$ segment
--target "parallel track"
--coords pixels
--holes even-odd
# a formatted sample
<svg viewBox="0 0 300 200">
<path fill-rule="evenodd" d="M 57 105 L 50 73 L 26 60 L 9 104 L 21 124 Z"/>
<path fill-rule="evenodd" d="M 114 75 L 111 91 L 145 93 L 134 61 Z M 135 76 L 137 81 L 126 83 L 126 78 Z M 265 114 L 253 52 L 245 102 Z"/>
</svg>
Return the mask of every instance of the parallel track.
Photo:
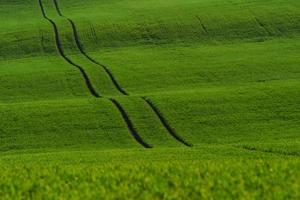
<svg viewBox="0 0 300 200">
<path fill-rule="evenodd" d="M 126 96 L 129 95 L 120 85 L 109 69 L 104 65 L 100 63 L 88 55 L 85 51 L 82 44 L 81 44 L 79 36 L 76 25 L 75 24 L 71 19 L 63 15 L 59 7 L 58 2 L 57 0 L 53 0 L 56 10 L 59 16 L 64 18 L 68 20 L 71 25 L 73 33 L 73 36 L 77 47 L 81 54 L 86 57 L 89 61 L 102 67 L 110 78 L 112 82 L 117 89 L 120 93 Z M 192 145 L 184 140 L 183 138 L 178 135 L 174 129 L 170 126 L 168 122 L 163 115 L 155 105 L 148 99 L 144 97 L 140 98 L 148 105 L 167 131 L 174 139 L 183 144 L 186 146 L 191 147 Z M 147 148 L 151 148 L 152 146 L 144 142 L 140 136 L 139 136 L 127 114 L 120 104 L 114 99 L 110 99 L 118 109 L 122 115 L 125 122 L 126 122 L 127 126 L 131 133 L 137 141 L 145 147 Z M 206 28 L 204 26 L 204 30 L 207 32 Z"/>
<path fill-rule="evenodd" d="M 53 28 L 55 36 L 55 40 L 58 51 L 61 57 L 63 57 L 66 62 L 79 69 L 82 75 L 85 80 L 87 86 L 92 96 L 99 98 L 101 97 L 96 91 L 93 86 L 87 74 L 82 67 L 73 62 L 72 60 L 65 55 L 60 38 L 58 28 L 55 22 L 47 16 L 43 5 L 42 0 L 39 0 L 39 3 L 43 17 L 53 26 Z M 152 146 L 143 141 L 143 140 L 139 135 L 135 129 L 132 123 L 124 109 L 115 99 L 109 99 L 119 111 L 131 134 L 139 144 L 146 148 L 152 148 Z M 78 44 L 80 44 L 79 41 L 78 39 Z M 59 9 L 58 12 L 60 13 Z"/>
</svg>

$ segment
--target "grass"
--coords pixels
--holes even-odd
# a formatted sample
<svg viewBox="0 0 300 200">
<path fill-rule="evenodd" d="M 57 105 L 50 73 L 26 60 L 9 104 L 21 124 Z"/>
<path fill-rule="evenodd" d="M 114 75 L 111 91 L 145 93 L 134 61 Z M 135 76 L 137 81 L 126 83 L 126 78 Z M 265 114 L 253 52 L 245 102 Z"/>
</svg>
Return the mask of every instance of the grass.
<svg viewBox="0 0 300 200">
<path fill-rule="evenodd" d="M 97 53 L 90 54 L 99 59 L 101 58 L 111 66 L 111 69 L 122 85 L 130 92 L 136 94 L 191 90 L 202 90 L 207 88 L 229 86 L 227 87 L 245 86 L 255 84 L 260 84 L 277 81 L 292 80 L 297 80 L 299 75 L 299 69 L 296 63 L 299 63 L 298 49 L 300 44 L 298 39 L 292 39 L 278 38 L 262 42 L 236 42 L 229 44 L 205 44 L 181 45 L 175 44 L 156 46 L 143 46 L 118 48 L 114 50 L 110 48 L 104 49 L 101 54 Z M 135 73 L 127 73 L 132 70 Z M 176 62 L 169 62 L 172 60 L 176 60 Z M 167 75 L 168 79 L 164 78 Z"/>
<path fill-rule="evenodd" d="M 297 179 L 299 179 L 298 161 L 288 160 L 272 162 L 267 162 L 260 160 L 226 160 L 221 163 L 207 160 L 202 162 L 193 161 L 184 163 L 171 161 L 166 163 L 157 162 L 147 163 L 138 163 L 135 165 L 132 163 L 113 163 L 105 164 L 100 166 L 91 164 L 75 166 L 71 165 L 63 166 L 47 166 L 35 165 L 11 167 L 4 166 L 0 167 L 1 171 L 6 171 L 0 175 L 1 195 L 3 199 L 38 198 L 46 197 L 50 199 L 80 199 L 84 198 L 93 199 L 97 198 L 112 199 L 120 198 L 125 199 L 139 198 L 140 199 L 183 199 L 187 197 L 194 199 L 216 199 L 220 198 L 233 199 L 295 199 L 299 198 L 299 185 Z"/>
<path fill-rule="evenodd" d="M 0 26 L 0 168 L 0 195 L 5 199 L 40 198 L 55 199 L 108 198 L 181 199 L 185 197 L 211 199 L 225 198 L 230 199 L 299 199 L 299 169 L 300 75 L 300 39 L 300 3 L 295 0 L 244 1 L 240 0 L 223 1 L 219 0 L 168 0 L 164 1 L 150 0 L 85 0 L 58 0 L 55 7 L 55 1 L 3 0 L 0 4 L 0 16 L 3 22 Z M 148 144 L 154 148 L 144 149 L 142 143 Z M 191 148 L 184 144 L 192 144 Z"/>
</svg>

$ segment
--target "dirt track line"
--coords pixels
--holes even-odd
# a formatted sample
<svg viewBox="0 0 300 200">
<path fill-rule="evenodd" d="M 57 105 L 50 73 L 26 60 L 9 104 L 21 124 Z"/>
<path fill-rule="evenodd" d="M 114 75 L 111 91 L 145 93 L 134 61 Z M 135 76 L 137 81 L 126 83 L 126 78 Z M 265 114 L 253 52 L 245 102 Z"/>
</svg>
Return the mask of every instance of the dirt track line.
<svg viewBox="0 0 300 200">
<path fill-rule="evenodd" d="M 62 12 L 61 12 L 57 1 L 55 0 L 53 0 L 56 10 L 59 15 L 59 16 L 64 17 L 62 14 Z"/>
<path fill-rule="evenodd" d="M 152 146 L 146 143 L 140 136 L 137 132 L 133 125 L 133 124 L 130 119 L 128 115 L 124 109 L 119 102 L 114 99 L 109 99 L 118 109 L 127 125 L 128 129 L 130 130 L 131 134 L 135 139 L 138 143 L 140 143 L 143 147 L 148 148 L 152 148 Z"/>
<path fill-rule="evenodd" d="M 70 59 L 66 56 L 62 47 L 61 41 L 60 41 L 58 28 L 54 21 L 47 17 L 45 10 L 43 6 L 42 0 L 39 0 L 39 4 L 42 12 L 43 17 L 51 24 L 52 24 L 54 30 L 56 45 L 59 52 L 60 56 L 64 58 L 64 60 L 68 62 L 70 64 L 75 67 L 80 71 L 91 94 L 95 97 L 100 97 L 100 96 L 96 91 L 93 86 L 87 74 L 82 67 L 76 64 Z"/>
<path fill-rule="evenodd" d="M 170 126 L 168 122 L 163 115 L 159 110 L 148 98 L 144 97 L 141 98 L 147 103 L 157 116 L 160 120 L 163 125 L 167 130 L 171 136 L 177 140 L 179 142 L 185 145 L 185 146 L 192 147 L 193 145 L 184 140 L 181 136 L 178 135 L 174 129 Z"/>
<path fill-rule="evenodd" d="M 77 47 L 81 53 L 83 55 L 89 60 L 95 64 L 100 66 L 103 68 L 110 78 L 117 90 L 124 95 L 128 95 L 128 94 L 120 85 L 110 70 L 104 65 L 95 60 L 88 55 L 85 51 L 82 44 L 81 44 L 79 36 L 75 23 L 69 18 L 63 15 L 59 7 L 58 2 L 57 0 L 53 0 L 56 10 L 59 15 L 60 16 L 65 18 L 68 20 L 72 27 L 73 34 Z"/>
<path fill-rule="evenodd" d="M 129 95 L 120 85 L 116 80 L 110 70 L 104 65 L 95 60 L 88 55 L 85 51 L 80 41 L 78 32 L 75 23 L 69 18 L 63 15 L 59 7 L 58 2 L 57 0 L 53 0 L 56 10 L 59 16 L 66 18 L 72 26 L 73 34 L 77 46 L 79 50 L 87 59 L 103 68 L 109 76 L 111 80 L 115 86 L 118 90 L 120 92 L 124 95 Z M 178 135 L 175 131 L 168 123 L 161 113 L 151 102 L 145 98 L 141 97 L 150 107 L 157 116 L 161 122 L 162 124 L 166 129 L 176 140 L 189 147 L 193 146 L 187 142 Z M 144 142 L 135 129 L 125 110 L 122 107 L 116 100 L 112 99 L 110 99 L 119 110 L 122 115 L 124 120 L 127 124 L 129 130 L 136 140 L 146 148 L 151 148 L 153 147 Z M 208 33 L 207 29 L 203 23 L 202 23 L 200 18 L 197 19 L 200 21 L 202 27 L 206 33 Z"/>
<path fill-rule="evenodd" d="M 51 23 L 54 29 L 55 37 L 56 41 L 56 45 L 58 49 L 60 55 L 70 64 L 78 68 L 82 74 L 86 81 L 88 87 L 91 93 L 94 97 L 99 98 L 101 97 L 94 89 L 86 73 L 81 66 L 80 66 L 76 64 L 65 55 L 63 50 L 59 36 L 59 32 L 57 26 L 54 21 L 47 17 L 45 10 L 42 3 L 42 0 L 39 0 L 39 4 L 44 18 Z M 152 146 L 143 141 L 143 140 L 139 135 L 135 129 L 132 122 L 123 108 L 117 101 L 113 99 L 109 99 L 115 106 L 120 112 L 123 118 L 127 125 L 128 129 L 137 142 L 139 143 L 146 148 L 152 148 Z M 60 13 L 59 9 L 58 12 Z"/>
</svg>

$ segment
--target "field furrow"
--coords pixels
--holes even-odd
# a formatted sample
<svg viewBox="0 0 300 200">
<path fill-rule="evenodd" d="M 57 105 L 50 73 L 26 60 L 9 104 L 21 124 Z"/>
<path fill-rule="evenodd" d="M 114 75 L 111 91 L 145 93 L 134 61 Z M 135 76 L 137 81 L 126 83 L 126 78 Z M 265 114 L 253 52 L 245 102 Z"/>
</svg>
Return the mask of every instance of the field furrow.
<svg viewBox="0 0 300 200">
<path fill-rule="evenodd" d="M 153 111 L 157 116 L 160 120 L 163 125 L 172 137 L 178 141 L 179 142 L 185 145 L 185 146 L 192 147 L 192 144 L 184 140 L 174 129 L 174 128 L 171 127 L 166 119 L 160 111 L 152 102 L 149 98 L 143 97 L 143 98 L 148 105 L 150 106 Z"/>
<path fill-rule="evenodd" d="M 90 61 L 102 67 L 106 72 L 110 78 L 112 82 L 121 94 L 125 95 L 129 94 L 122 88 L 113 75 L 109 69 L 105 66 L 89 56 L 85 51 L 80 41 L 75 23 L 69 18 L 63 15 L 59 7 L 58 1 L 57 0 L 53 0 L 57 14 L 61 17 L 62 17 L 68 20 L 71 25 L 73 33 L 74 38 L 78 49 L 83 56 L 84 56 Z M 163 116 L 153 104 L 147 99 L 141 97 L 150 107 L 154 112 L 155 113 L 162 124 L 166 129 L 173 137 L 175 139 L 183 144 L 187 146 L 191 146 L 190 144 L 184 141 L 181 137 L 177 135 L 174 129 L 170 127 L 166 120 Z M 127 114 L 125 114 L 125 111 L 118 102 L 114 102 L 119 108 L 123 116 L 128 125 L 129 129 L 132 133 L 137 133 L 131 127 L 133 127 L 132 122 L 130 121 Z M 134 134 L 132 135 L 136 135 L 138 134 Z M 142 143 L 143 145 L 143 142 L 139 142 Z"/>
<path fill-rule="evenodd" d="M 53 0 L 56 10 L 59 15 L 59 16 L 63 17 L 67 19 L 71 25 L 73 33 L 74 38 L 77 46 L 82 55 L 84 55 L 87 59 L 96 64 L 102 67 L 110 78 L 115 87 L 117 88 L 120 93 L 124 95 L 128 95 L 128 94 L 120 85 L 115 78 L 110 70 L 105 65 L 101 64 L 97 61 L 89 56 L 85 51 L 80 41 L 77 29 L 75 23 L 69 18 L 63 15 L 60 10 L 58 4 L 57 0 Z"/>
<path fill-rule="evenodd" d="M 54 21 L 47 17 L 46 13 L 43 6 L 42 0 L 39 0 L 39 3 L 43 17 L 51 24 L 52 24 L 54 32 L 56 44 L 58 51 L 62 58 L 71 65 L 77 68 L 80 72 L 85 81 L 87 87 L 91 94 L 92 95 L 95 97 L 100 97 L 99 93 L 96 91 L 88 76 L 83 67 L 80 66 L 76 64 L 70 59 L 65 55 L 61 42 L 59 34 L 58 28 Z"/>
<path fill-rule="evenodd" d="M 123 118 L 126 123 L 129 130 L 132 135 L 136 140 L 139 143 L 144 147 L 147 148 L 152 148 L 152 146 L 145 142 L 140 136 L 137 132 L 132 122 L 129 118 L 128 115 L 124 109 L 118 101 L 114 99 L 110 99 L 111 102 L 117 107 L 121 114 Z"/>
</svg>

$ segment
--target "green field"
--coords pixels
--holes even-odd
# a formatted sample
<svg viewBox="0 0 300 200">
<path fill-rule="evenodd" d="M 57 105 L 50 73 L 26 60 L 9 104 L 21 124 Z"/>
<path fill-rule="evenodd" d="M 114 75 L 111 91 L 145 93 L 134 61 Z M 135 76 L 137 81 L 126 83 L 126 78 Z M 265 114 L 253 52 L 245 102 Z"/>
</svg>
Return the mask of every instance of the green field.
<svg viewBox="0 0 300 200">
<path fill-rule="evenodd" d="M 296 0 L 87 0 L 1 0 L 0 7 L 0 193 L 1 199 L 186 199 L 300 199 L 300 1 Z"/>
</svg>

